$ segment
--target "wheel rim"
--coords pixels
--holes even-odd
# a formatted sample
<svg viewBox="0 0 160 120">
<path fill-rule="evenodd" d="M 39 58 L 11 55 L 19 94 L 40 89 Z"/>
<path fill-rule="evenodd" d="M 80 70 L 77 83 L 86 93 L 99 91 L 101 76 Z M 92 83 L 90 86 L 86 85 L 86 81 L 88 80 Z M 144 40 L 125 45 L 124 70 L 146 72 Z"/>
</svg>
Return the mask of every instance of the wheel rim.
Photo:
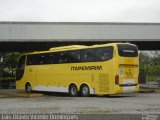
<svg viewBox="0 0 160 120">
<path fill-rule="evenodd" d="M 29 92 L 27 93 L 31 92 L 31 87 L 32 86 L 28 85 L 26 87 L 26 92 Z"/>
<path fill-rule="evenodd" d="M 89 94 L 89 90 L 87 86 L 86 86 L 82 88 L 82 94 L 85 96 Z"/>
<path fill-rule="evenodd" d="M 76 87 L 72 87 L 71 89 L 71 93 L 72 95 L 76 95 L 77 91 Z"/>
</svg>

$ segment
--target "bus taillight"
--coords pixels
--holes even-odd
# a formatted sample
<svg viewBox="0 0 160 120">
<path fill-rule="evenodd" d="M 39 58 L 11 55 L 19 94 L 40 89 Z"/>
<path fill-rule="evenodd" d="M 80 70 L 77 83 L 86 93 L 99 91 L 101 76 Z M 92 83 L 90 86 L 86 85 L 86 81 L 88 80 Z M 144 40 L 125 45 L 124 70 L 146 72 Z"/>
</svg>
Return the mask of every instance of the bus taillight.
<svg viewBox="0 0 160 120">
<path fill-rule="evenodd" d="M 118 85 L 119 83 L 119 75 L 115 75 L 115 84 Z"/>
</svg>

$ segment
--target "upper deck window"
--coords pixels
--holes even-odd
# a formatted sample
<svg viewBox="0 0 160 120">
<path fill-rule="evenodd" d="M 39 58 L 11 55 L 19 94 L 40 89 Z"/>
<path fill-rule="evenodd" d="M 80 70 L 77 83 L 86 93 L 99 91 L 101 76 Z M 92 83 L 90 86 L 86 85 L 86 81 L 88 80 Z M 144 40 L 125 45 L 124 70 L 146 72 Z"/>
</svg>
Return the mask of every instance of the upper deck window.
<svg viewBox="0 0 160 120">
<path fill-rule="evenodd" d="M 118 52 L 120 56 L 127 57 L 137 57 L 138 55 L 138 50 L 136 46 L 127 44 L 120 44 L 116 45 L 118 46 Z"/>
</svg>

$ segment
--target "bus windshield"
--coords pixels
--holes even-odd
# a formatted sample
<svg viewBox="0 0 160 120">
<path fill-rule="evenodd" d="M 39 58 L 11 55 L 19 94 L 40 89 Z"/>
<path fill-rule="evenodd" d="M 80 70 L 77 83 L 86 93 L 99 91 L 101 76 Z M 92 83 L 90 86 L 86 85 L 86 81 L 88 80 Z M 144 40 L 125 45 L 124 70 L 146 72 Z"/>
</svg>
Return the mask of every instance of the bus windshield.
<svg viewBox="0 0 160 120">
<path fill-rule="evenodd" d="M 117 47 L 118 45 L 118 50 L 119 56 L 126 57 L 137 57 L 138 55 L 138 50 L 136 46 L 127 44 L 118 44 Z"/>
</svg>

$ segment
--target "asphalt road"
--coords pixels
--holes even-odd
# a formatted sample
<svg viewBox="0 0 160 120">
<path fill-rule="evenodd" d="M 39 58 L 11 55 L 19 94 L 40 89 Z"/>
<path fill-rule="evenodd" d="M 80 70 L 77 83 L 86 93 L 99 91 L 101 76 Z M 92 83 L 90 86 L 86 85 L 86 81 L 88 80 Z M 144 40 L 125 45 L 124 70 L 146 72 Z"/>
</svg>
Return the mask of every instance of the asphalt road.
<svg viewBox="0 0 160 120">
<path fill-rule="evenodd" d="M 160 114 L 160 93 L 138 93 L 126 94 L 114 96 L 105 96 L 97 97 L 99 96 L 83 97 L 69 97 L 68 94 L 47 93 L 44 93 L 44 96 L 38 97 L 27 98 L 19 97 L 9 98 L 2 95 L 0 95 L 0 114 L 51 114 L 55 113 L 72 114 L 136 114 L 143 114 L 141 115 L 148 114 Z M 7 90 L 0 90 L 0 93 L 4 92 L 2 93 L 9 91 Z M 15 92 L 14 89 L 13 92 Z"/>
</svg>

